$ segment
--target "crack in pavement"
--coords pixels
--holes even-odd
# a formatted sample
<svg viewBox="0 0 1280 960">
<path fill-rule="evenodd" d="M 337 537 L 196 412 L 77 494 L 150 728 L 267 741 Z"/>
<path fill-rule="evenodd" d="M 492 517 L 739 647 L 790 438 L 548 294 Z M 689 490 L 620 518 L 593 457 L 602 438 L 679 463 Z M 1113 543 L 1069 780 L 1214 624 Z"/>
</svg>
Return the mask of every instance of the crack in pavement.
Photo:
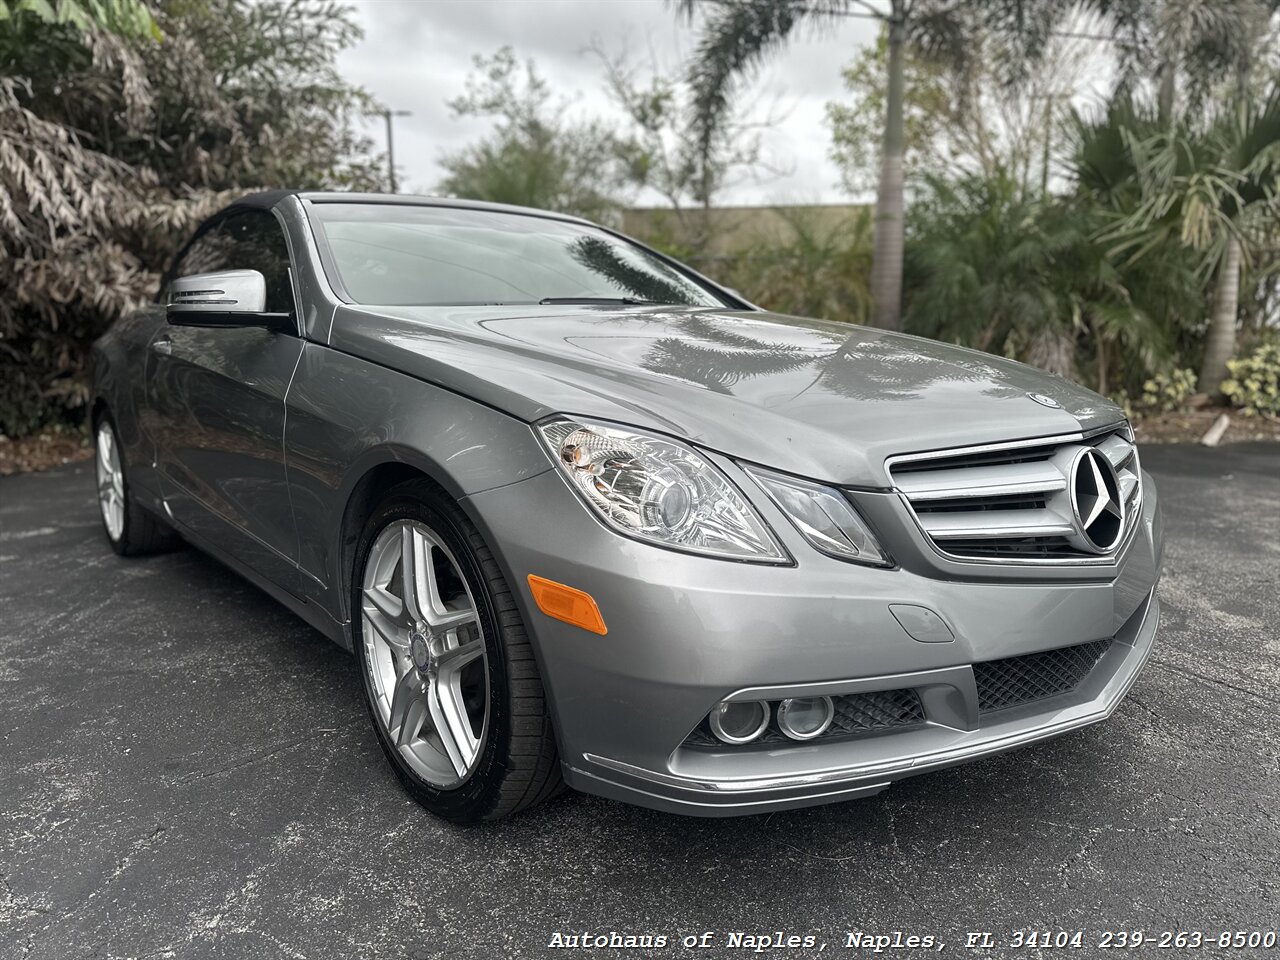
<svg viewBox="0 0 1280 960">
<path fill-rule="evenodd" d="M 61 928 L 68 921 L 80 915 L 120 877 L 134 862 L 137 855 L 150 849 L 162 842 L 169 828 L 158 824 L 149 835 L 132 840 L 125 855 L 117 861 L 115 868 L 85 897 L 81 899 L 65 912 L 56 912 L 52 909 L 44 911 L 44 915 L 54 917 L 53 923 L 47 923 L 39 932 L 40 935 L 45 935 L 55 926 Z M 28 940 L 32 945 L 28 953 L 34 948 L 36 936 L 31 936 Z"/>
<path fill-rule="evenodd" d="M 1150 665 L 1159 669 L 1167 669 L 1212 685 L 1220 686 L 1271 705 L 1280 705 L 1280 699 L 1267 697 L 1252 690 L 1235 685 L 1222 679 L 1209 676 L 1167 661 L 1153 661 Z"/>
<path fill-rule="evenodd" d="M 308 743 L 320 740 L 332 734 L 366 721 L 362 716 L 338 723 L 335 727 L 323 729 L 294 741 L 266 750 L 259 752 L 241 760 L 215 769 L 188 774 L 178 778 L 175 783 L 183 785 L 227 774 L 258 763 Z"/>
</svg>

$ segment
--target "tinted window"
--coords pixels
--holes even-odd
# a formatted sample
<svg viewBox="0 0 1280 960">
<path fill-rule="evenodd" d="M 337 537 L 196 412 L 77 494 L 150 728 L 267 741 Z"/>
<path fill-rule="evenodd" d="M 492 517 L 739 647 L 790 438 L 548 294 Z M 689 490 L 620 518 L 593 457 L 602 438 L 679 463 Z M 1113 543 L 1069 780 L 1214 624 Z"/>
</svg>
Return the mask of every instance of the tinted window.
<svg viewBox="0 0 1280 960">
<path fill-rule="evenodd" d="M 172 275 L 175 278 L 230 269 L 230 246 L 225 237 L 220 235 L 220 225 L 207 230 L 190 244 L 175 265 Z"/>
<path fill-rule="evenodd" d="M 708 306 L 726 305 L 719 297 L 660 258 L 635 245 L 595 228 L 539 217 L 461 208 L 376 204 L 321 203 L 311 207 L 333 262 L 329 265 L 353 301 L 366 304 L 409 305 L 489 303 L 536 303 L 545 298 L 628 298 L 666 303 Z"/>
<path fill-rule="evenodd" d="M 191 244 L 175 266 L 173 277 L 235 269 L 253 269 L 263 273 L 266 285 L 266 311 L 271 312 L 294 314 L 294 304 L 290 282 L 288 250 L 282 228 L 273 215 L 267 211 L 253 210 L 232 214 L 204 233 Z"/>
<path fill-rule="evenodd" d="M 267 312 L 294 313 L 294 304 L 290 282 L 288 250 L 282 227 L 273 215 L 265 211 L 247 211 L 229 216 L 222 224 L 221 231 L 231 242 L 230 269 L 257 269 L 264 275 L 266 286 L 266 308 Z"/>
</svg>

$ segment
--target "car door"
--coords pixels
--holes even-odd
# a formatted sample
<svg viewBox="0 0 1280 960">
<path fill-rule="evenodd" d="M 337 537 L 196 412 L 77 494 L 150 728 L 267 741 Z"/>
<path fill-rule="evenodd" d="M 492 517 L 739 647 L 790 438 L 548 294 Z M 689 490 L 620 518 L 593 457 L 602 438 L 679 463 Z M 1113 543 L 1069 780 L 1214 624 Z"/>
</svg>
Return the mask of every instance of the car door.
<svg viewBox="0 0 1280 960">
<path fill-rule="evenodd" d="M 170 278 L 230 269 L 258 269 L 266 278 L 266 311 L 292 314 L 295 323 L 291 334 L 247 324 L 242 327 L 206 327 L 165 324 L 149 345 L 147 379 L 148 403 L 165 503 L 178 524 L 208 545 L 229 555 L 291 593 L 296 593 L 296 535 L 286 478 L 283 447 L 286 392 L 302 352 L 287 242 L 280 222 L 268 210 L 236 210 L 204 228 L 176 263 Z"/>
</svg>

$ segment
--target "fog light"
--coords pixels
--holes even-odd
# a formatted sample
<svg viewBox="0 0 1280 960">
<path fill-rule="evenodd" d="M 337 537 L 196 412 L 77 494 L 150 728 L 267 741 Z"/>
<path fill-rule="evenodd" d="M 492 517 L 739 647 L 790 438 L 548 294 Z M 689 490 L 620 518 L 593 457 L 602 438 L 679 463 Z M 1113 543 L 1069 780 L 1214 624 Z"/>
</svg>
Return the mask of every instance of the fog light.
<svg viewBox="0 0 1280 960">
<path fill-rule="evenodd" d="M 830 697 L 818 697 L 785 699 L 779 705 L 777 711 L 778 726 L 785 735 L 794 740 L 807 740 L 815 738 L 827 731 L 834 719 L 834 706 Z"/>
<path fill-rule="evenodd" d="M 771 712 L 766 701 L 723 701 L 713 708 L 708 718 L 712 731 L 719 740 L 731 744 L 744 744 L 757 739 L 767 728 Z"/>
</svg>

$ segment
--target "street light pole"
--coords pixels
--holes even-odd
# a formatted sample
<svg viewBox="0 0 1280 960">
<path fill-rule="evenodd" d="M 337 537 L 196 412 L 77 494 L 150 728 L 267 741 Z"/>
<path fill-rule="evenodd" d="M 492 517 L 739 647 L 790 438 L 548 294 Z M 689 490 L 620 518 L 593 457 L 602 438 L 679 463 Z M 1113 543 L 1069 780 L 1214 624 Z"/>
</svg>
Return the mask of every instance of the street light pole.
<svg viewBox="0 0 1280 960">
<path fill-rule="evenodd" d="M 397 190 L 394 156 L 393 121 L 393 116 L 410 116 L 412 112 L 405 110 L 398 110 L 384 109 L 378 112 L 384 117 L 386 125 L 389 187 L 389 192 L 395 194 Z"/>
</svg>

